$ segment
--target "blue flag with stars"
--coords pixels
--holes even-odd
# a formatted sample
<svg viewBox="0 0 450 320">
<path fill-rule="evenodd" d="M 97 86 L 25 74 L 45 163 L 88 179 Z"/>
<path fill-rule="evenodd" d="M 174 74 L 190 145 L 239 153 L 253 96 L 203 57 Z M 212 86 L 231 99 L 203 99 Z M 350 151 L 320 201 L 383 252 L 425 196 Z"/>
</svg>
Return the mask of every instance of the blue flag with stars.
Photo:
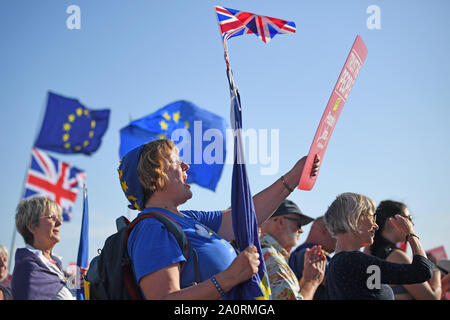
<svg viewBox="0 0 450 320">
<path fill-rule="evenodd" d="M 226 157 L 226 129 L 227 125 L 225 119 L 197 106 L 189 101 L 181 100 L 169 104 L 149 115 L 133 121 L 128 125 L 120 130 L 121 139 L 119 153 L 120 158 L 133 149 L 154 139 L 172 139 L 180 151 L 180 158 L 189 165 L 187 183 L 194 183 L 214 191 L 220 178 Z"/>
<path fill-rule="evenodd" d="M 110 113 L 110 109 L 96 110 L 91 110 L 82 105 L 78 100 L 65 97 L 49 92 L 46 111 L 39 135 L 35 143 L 35 147 L 54 152 L 71 154 L 74 153 L 81 153 L 89 155 L 97 150 L 100 146 L 102 138 L 108 127 Z"/>
</svg>

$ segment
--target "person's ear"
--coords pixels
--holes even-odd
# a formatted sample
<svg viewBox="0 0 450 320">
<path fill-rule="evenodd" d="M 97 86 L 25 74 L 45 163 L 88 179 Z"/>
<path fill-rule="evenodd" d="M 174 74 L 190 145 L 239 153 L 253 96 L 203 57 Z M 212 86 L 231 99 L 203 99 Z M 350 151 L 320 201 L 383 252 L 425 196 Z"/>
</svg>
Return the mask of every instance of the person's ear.
<svg viewBox="0 0 450 320">
<path fill-rule="evenodd" d="M 34 234 L 34 233 L 36 229 L 38 227 L 30 223 L 29 223 L 25 225 L 27 226 L 26 227 L 30 233 Z"/>
</svg>

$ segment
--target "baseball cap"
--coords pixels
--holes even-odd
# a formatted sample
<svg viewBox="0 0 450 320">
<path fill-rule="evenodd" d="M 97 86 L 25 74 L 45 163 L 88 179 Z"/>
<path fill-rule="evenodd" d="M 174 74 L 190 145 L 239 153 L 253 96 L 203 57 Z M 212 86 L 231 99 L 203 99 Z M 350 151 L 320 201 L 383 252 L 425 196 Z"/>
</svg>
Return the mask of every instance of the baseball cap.
<svg viewBox="0 0 450 320">
<path fill-rule="evenodd" d="M 301 225 L 304 226 L 308 224 L 313 221 L 314 221 L 314 218 L 312 218 L 303 214 L 299 208 L 293 201 L 285 199 L 274 213 L 272 217 L 280 216 L 288 214 L 295 214 L 299 216 Z"/>
</svg>

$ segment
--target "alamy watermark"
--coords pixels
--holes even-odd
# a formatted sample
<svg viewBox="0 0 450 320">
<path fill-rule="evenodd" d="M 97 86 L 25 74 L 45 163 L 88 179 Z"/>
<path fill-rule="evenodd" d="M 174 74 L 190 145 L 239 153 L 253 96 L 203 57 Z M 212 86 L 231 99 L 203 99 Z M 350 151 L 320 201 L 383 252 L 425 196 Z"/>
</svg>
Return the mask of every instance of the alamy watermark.
<svg viewBox="0 0 450 320">
<path fill-rule="evenodd" d="M 379 266 L 375 265 L 369 265 L 365 273 L 370 274 L 366 282 L 366 285 L 369 290 L 372 290 L 377 289 L 377 290 L 381 289 L 381 271 Z"/>
<path fill-rule="evenodd" d="M 375 5 L 371 5 L 366 9 L 366 13 L 371 15 L 367 18 L 366 23 L 366 25 L 369 30 L 380 30 L 381 28 L 381 10 L 379 6 Z"/>
<path fill-rule="evenodd" d="M 80 30 L 81 28 L 81 10 L 79 6 L 77 5 L 71 5 L 67 7 L 66 12 L 67 14 L 71 14 L 67 17 L 66 22 L 66 27 L 70 30 L 75 30 L 73 29 Z"/>
<path fill-rule="evenodd" d="M 84 287 L 84 281 L 85 275 L 87 271 L 87 268 L 82 268 L 77 266 L 73 266 L 70 270 L 71 271 L 68 275 L 67 279 L 66 280 L 66 285 L 68 289 L 74 290 L 83 289 Z"/>
<path fill-rule="evenodd" d="M 81 30 L 81 8 L 77 5 L 73 4 L 67 7 L 66 12 L 69 15 L 66 20 L 66 27 L 70 30 Z M 375 5 L 371 5 L 366 8 L 366 13 L 370 15 L 366 21 L 366 25 L 369 30 L 381 30 L 381 10 L 379 6 Z"/>
<path fill-rule="evenodd" d="M 257 164 L 261 165 L 260 172 L 261 175 L 273 175 L 278 173 L 279 167 L 279 129 L 255 129 L 237 130 L 227 129 L 224 137 L 222 131 L 215 129 L 208 129 L 203 132 L 202 125 L 202 121 L 194 121 L 194 126 L 192 131 L 182 128 L 174 130 L 169 138 L 178 146 L 182 160 L 188 164 L 200 164 L 204 163 L 209 164 L 234 164 L 234 145 L 236 137 L 237 142 L 241 141 L 243 145 L 238 145 L 238 152 L 237 163 L 241 164 L 245 163 L 251 165 Z"/>
</svg>

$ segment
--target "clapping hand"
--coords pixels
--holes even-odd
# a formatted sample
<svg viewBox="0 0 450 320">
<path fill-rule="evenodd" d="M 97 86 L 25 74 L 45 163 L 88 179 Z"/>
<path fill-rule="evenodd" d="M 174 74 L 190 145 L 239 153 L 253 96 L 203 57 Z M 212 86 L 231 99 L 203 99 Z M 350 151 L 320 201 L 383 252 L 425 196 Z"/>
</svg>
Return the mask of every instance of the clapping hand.
<svg viewBox="0 0 450 320">
<path fill-rule="evenodd" d="M 322 283 L 324 279 L 325 273 L 326 261 L 326 257 L 322 250 L 320 245 L 316 245 L 310 249 L 307 249 L 304 256 L 304 268 L 303 275 L 304 281 L 312 281 L 318 284 Z"/>
</svg>

